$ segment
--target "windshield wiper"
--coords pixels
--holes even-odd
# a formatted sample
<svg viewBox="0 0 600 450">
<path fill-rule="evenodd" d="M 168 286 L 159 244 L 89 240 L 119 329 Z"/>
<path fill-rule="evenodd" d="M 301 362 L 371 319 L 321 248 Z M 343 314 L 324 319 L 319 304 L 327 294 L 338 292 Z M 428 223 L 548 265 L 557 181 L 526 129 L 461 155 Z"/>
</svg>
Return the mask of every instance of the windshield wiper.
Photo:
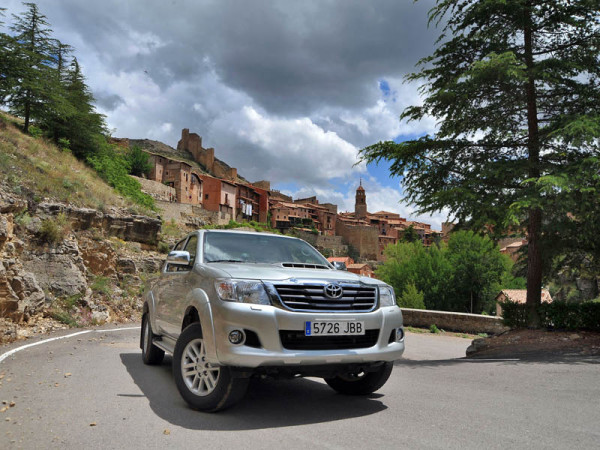
<svg viewBox="0 0 600 450">
<path fill-rule="evenodd" d="M 239 263 L 244 263 L 248 261 L 239 260 L 235 259 L 220 259 L 218 260 L 208 260 L 205 262 L 210 263 L 228 262 Z"/>
</svg>

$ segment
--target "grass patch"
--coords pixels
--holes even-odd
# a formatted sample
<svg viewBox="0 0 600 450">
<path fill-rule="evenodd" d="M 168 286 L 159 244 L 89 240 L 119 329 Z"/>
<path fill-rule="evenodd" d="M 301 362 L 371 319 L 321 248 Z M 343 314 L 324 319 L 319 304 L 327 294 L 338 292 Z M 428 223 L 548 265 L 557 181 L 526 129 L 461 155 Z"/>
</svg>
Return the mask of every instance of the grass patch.
<svg viewBox="0 0 600 450">
<path fill-rule="evenodd" d="M 432 333 L 436 334 L 441 333 L 441 331 L 435 324 L 431 324 L 429 328 L 430 333 Z"/>
<path fill-rule="evenodd" d="M 12 124 L 16 121 L 5 113 L 0 112 L 0 119 L 8 125 L 0 129 L 0 177 L 15 194 L 29 192 L 40 199 L 47 198 L 59 202 L 66 202 L 82 207 L 96 208 L 100 205 L 123 208 L 132 207 L 140 214 L 147 214 L 149 210 L 120 195 L 103 181 L 94 170 L 68 152 L 62 150 L 41 137 L 37 138 L 24 134 Z"/>
<path fill-rule="evenodd" d="M 104 295 L 108 296 L 112 295 L 111 280 L 109 277 L 101 276 L 95 276 L 94 280 L 90 286 L 90 288 L 93 292 L 100 293 Z"/>
</svg>

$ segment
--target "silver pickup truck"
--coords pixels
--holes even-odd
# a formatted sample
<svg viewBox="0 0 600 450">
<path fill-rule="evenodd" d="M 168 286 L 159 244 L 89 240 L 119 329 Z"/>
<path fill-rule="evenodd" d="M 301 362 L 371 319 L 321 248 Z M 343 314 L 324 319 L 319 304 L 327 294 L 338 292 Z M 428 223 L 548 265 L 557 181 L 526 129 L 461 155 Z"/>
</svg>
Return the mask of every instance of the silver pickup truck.
<svg viewBox="0 0 600 450">
<path fill-rule="evenodd" d="M 384 385 L 391 373 L 394 361 L 400 358 L 404 350 L 404 335 L 401 310 L 397 307 L 393 289 L 381 281 L 334 269 L 320 253 L 303 240 L 273 234 L 232 231 L 198 230 L 177 243 L 168 256 L 160 276 L 144 295 L 144 301 L 140 343 L 144 364 L 160 364 L 166 351 L 173 355 L 173 375 L 179 392 L 192 408 L 204 411 L 216 411 L 229 407 L 242 398 L 252 376 L 292 377 L 303 376 L 321 377 L 335 390 L 343 394 L 358 395 L 370 394 Z"/>
</svg>

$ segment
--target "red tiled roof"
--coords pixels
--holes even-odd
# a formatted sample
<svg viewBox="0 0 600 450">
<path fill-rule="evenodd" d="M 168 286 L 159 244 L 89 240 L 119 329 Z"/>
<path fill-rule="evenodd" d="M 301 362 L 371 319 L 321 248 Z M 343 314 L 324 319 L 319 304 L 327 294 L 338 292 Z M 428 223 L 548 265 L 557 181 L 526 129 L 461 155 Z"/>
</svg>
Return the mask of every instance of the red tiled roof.
<svg viewBox="0 0 600 450">
<path fill-rule="evenodd" d="M 527 289 L 505 289 L 500 292 L 496 298 L 496 301 L 503 293 L 508 300 L 518 303 L 522 304 L 526 304 Z M 552 303 L 552 297 L 547 289 L 542 289 L 541 298 L 543 302 Z"/>
</svg>

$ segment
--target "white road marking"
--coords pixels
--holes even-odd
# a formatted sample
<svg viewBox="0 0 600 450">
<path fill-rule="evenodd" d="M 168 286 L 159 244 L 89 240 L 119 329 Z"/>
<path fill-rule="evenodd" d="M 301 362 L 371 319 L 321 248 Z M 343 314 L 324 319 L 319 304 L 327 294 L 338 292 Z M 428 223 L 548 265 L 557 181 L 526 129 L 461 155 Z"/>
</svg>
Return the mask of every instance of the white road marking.
<svg viewBox="0 0 600 450">
<path fill-rule="evenodd" d="M 471 358 L 469 359 L 459 359 L 459 361 L 469 362 L 488 361 L 520 361 L 520 359 L 518 358 L 501 358 L 497 359 L 487 358 L 488 359 L 480 358 Z"/>
<path fill-rule="evenodd" d="M 44 340 L 28 344 L 21 346 L 4 353 L 5 354 L 0 355 L 0 363 L 7 358 L 20 351 L 28 348 L 47 343 L 57 340 L 64 339 L 76 336 L 93 332 L 100 333 L 119 331 L 132 330 L 138 330 L 140 327 L 127 327 L 125 328 L 120 328 L 104 330 L 86 330 L 74 333 L 68 335 L 45 339 Z"/>
</svg>

